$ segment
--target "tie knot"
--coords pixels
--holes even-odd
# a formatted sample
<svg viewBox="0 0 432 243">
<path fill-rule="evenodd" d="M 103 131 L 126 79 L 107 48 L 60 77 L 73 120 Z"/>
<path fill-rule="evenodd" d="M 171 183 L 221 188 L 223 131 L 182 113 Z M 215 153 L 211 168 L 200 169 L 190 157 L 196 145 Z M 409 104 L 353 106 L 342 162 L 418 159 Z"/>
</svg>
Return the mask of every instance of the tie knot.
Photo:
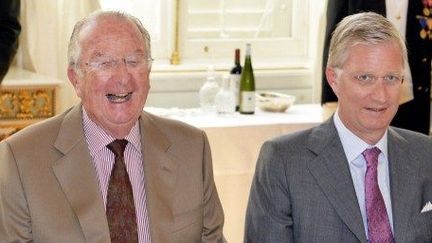
<svg viewBox="0 0 432 243">
<path fill-rule="evenodd" d="M 115 155 L 117 157 L 123 157 L 123 154 L 126 146 L 128 142 L 127 140 L 123 139 L 117 139 L 107 145 L 107 148 L 111 150 Z"/>
<path fill-rule="evenodd" d="M 381 152 L 379 148 L 375 147 L 374 147 L 367 149 L 362 152 L 362 154 L 364 157 L 367 163 L 367 167 L 374 166 L 376 166 L 378 162 L 378 157 Z"/>
</svg>

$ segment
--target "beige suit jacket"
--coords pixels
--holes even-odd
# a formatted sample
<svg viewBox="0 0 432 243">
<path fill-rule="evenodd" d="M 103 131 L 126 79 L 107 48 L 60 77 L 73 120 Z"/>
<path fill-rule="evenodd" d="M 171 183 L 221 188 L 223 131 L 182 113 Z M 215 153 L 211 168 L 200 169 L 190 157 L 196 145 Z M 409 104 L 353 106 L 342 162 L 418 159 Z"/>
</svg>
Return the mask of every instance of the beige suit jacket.
<svg viewBox="0 0 432 243">
<path fill-rule="evenodd" d="M 30 241 L 43 243 L 74 242 L 110 242 L 108 226 L 103 203 L 99 188 L 96 174 L 83 132 L 81 106 L 79 105 L 58 116 L 27 128 L 0 143 L 0 242 L 26 242 Z M 206 135 L 202 131 L 182 123 L 157 117 L 143 111 L 139 121 L 142 140 L 143 162 L 152 243 L 179 242 L 223 242 L 222 230 L 224 217 L 213 178 L 210 149 Z"/>
</svg>

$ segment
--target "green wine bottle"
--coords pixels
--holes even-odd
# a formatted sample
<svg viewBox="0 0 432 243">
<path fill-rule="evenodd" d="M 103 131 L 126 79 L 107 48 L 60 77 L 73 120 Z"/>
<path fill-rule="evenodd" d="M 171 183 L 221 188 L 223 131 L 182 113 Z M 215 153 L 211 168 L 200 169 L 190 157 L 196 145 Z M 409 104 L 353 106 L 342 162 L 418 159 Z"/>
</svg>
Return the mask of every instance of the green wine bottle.
<svg viewBox="0 0 432 243">
<path fill-rule="evenodd" d="M 240 85 L 240 97 L 239 112 L 242 114 L 254 114 L 255 108 L 255 81 L 254 77 L 252 64 L 251 59 L 251 46 L 248 42 L 246 45 L 246 50 L 245 61 L 243 69 L 241 74 Z"/>
</svg>

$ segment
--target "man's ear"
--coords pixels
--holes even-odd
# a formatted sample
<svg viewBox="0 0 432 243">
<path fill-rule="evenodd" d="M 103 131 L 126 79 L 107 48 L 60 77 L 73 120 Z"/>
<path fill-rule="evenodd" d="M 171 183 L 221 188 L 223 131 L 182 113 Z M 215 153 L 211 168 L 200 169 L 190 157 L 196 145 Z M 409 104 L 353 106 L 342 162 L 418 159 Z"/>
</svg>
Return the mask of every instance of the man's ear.
<svg viewBox="0 0 432 243">
<path fill-rule="evenodd" d="M 328 84 L 329 84 L 333 91 L 336 95 L 337 97 L 338 95 L 339 86 L 338 79 L 338 75 L 335 69 L 336 68 L 331 67 L 327 67 L 325 72 Z"/>
<path fill-rule="evenodd" d="M 68 67 L 67 72 L 68 78 L 70 82 L 74 88 L 76 93 L 79 98 L 81 93 L 80 91 L 80 88 L 79 79 L 78 75 L 74 67 Z"/>
</svg>

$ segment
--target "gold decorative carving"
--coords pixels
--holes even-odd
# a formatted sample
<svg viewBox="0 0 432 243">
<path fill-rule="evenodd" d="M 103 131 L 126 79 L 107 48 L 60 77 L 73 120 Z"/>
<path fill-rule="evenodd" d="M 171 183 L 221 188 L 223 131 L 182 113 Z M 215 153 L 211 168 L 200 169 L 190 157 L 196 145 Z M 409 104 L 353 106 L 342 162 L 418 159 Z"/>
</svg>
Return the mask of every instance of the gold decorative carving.
<svg viewBox="0 0 432 243">
<path fill-rule="evenodd" d="M 4 127 L 0 126 L 0 141 L 10 136 L 11 135 L 12 135 L 16 132 L 20 130 L 20 128 L 16 127 Z"/>
<path fill-rule="evenodd" d="M 15 119 L 22 120 L 46 118 L 53 116 L 55 113 L 55 96 L 56 88 L 35 88 L 33 89 L 29 88 L 27 89 L 0 89 L 0 120 L 6 120 Z"/>
</svg>

